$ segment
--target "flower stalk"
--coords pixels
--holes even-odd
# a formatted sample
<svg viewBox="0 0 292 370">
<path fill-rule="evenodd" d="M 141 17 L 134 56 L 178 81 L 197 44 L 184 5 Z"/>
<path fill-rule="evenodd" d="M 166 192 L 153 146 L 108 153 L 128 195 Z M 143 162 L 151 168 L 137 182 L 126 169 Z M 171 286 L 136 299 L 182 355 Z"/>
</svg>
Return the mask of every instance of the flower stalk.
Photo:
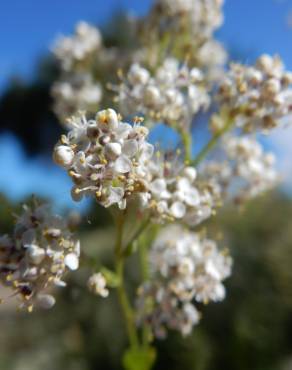
<svg viewBox="0 0 292 370">
<path fill-rule="evenodd" d="M 116 224 L 117 226 L 117 233 L 115 251 L 115 260 L 116 272 L 119 282 L 117 289 L 119 301 L 121 306 L 126 324 L 127 332 L 131 348 L 138 348 L 138 338 L 135 323 L 133 311 L 128 298 L 125 285 L 124 276 L 125 257 L 122 252 L 122 248 L 123 230 L 125 218 L 123 214 L 118 217 Z"/>
</svg>

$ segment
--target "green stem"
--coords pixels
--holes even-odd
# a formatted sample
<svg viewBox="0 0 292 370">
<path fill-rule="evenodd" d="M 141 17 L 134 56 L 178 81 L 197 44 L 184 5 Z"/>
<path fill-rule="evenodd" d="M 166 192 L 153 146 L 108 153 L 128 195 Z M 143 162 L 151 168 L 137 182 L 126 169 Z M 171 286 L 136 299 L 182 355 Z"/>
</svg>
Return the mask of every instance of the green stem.
<svg viewBox="0 0 292 370">
<path fill-rule="evenodd" d="M 146 229 L 150 222 L 150 218 L 149 217 L 143 222 L 142 222 L 138 228 L 134 233 L 123 249 L 123 253 L 124 255 L 128 255 L 129 253 L 129 251 L 134 241 L 139 238 L 139 237 L 145 229 Z"/>
<path fill-rule="evenodd" d="M 128 299 L 125 286 L 124 279 L 124 268 L 125 262 L 124 257 L 122 251 L 122 241 L 123 233 L 124 219 L 123 214 L 117 222 L 117 235 L 115 251 L 115 257 L 116 271 L 119 281 L 119 285 L 117 288 L 118 295 L 120 303 L 126 323 L 127 331 L 131 347 L 136 348 L 139 346 L 134 317 L 133 311 Z"/>
<path fill-rule="evenodd" d="M 187 132 L 181 129 L 178 131 L 181 137 L 181 138 L 185 153 L 185 162 L 187 163 L 191 162 L 192 153 L 192 137 L 190 132 Z"/>
<path fill-rule="evenodd" d="M 148 247 L 146 242 L 145 244 L 145 240 L 141 238 L 139 245 L 139 252 L 140 262 L 142 281 L 144 282 L 148 280 L 149 279 L 148 256 Z M 142 335 L 142 343 L 145 348 L 147 348 L 150 340 L 151 335 L 151 331 L 149 325 L 146 323 L 143 324 Z"/>
<path fill-rule="evenodd" d="M 219 139 L 233 126 L 234 122 L 233 120 L 229 118 L 223 128 L 213 135 L 212 137 L 202 149 L 191 163 L 192 165 L 197 166 L 205 157 L 216 145 Z"/>
</svg>

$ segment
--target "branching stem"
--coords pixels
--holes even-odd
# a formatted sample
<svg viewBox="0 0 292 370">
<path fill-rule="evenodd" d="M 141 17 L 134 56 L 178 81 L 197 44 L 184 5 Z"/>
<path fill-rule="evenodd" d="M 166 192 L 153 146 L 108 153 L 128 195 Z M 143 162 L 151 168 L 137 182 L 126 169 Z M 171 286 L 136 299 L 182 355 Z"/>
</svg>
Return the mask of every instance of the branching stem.
<svg viewBox="0 0 292 370">
<path fill-rule="evenodd" d="M 212 137 L 202 149 L 191 163 L 193 166 L 197 166 L 206 156 L 216 145 L 219 139 L 233 126 L 234 122 L 232 119 L 228 119 L 222 129 L 215 133 Z"/>
</svg>

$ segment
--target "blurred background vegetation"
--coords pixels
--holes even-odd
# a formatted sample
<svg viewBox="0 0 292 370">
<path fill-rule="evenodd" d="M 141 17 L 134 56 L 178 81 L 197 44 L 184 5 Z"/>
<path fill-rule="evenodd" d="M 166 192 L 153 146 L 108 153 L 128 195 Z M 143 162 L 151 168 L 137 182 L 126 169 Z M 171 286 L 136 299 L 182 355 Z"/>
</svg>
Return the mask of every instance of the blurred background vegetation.
<svg viewBox="0 0 292 370">
<path fill-rule="evenodd" d="M 279 190 L 253 202 L 240 212 L 232 207 L 221 210 L 218 218 L 214 219 L 210 225 L 213 235 L 224 234 L 223 244 L 229 247 L 234 260 L 233 274 L 226 283 L 227 297 L 224 302 L 200 307 L 203 313 L 203 319 L 190 337 L 185 340 L 173 333 L 164 341 L 157 341 L 158 359 L 155 370 L 292 370 L 292 202 L 290 197 Z M 12 300 L 0 306 L 0 370 L 120 370 L 120 357 L 126 345 L 125 333 L 114 292 L 106 300 L 92 296 L 84 288 L 89 272 L 88 268 L 81 268 L 79 272 L 69 275 L 68 288 L 60 291 L 56 305 L 51 311 L 38 311 L 30 315 L 17 313 Z M 20 78 L 14 78 L 0 97 L 0 133 L 10 132 L 20 140 L 29 156 L 45 155 L 49 157 L 53 146 L 62 130 L 51 110 L 52 102 L 50 95 L 51 84 L 57 78 L 59 71 L 51 57 L 45 56 L 41 61 L 32 80 L 24 83 Z M 99 256 L 100 260 L 110 267 L 112 263 L 111 256 L 112 244 L 110 219 L 102 208 L 92 207 L 81 226 L 80 235 L 85 254 L 89 257 Z M 19 206 L 2 194 L 0 198 L 0 234 L 10 231 L 14 222 L 10 212 L 17 212 Z M 126 43 L 121 23 L 112 21 L 106 42 L 115 45 Z M 134 271 L 135 260 L 131 259 L 127 267 L 130 284 L 134 285 L 137 278 Z M 119 40 L 113 35 L 119 35 Z"/>
</svg>

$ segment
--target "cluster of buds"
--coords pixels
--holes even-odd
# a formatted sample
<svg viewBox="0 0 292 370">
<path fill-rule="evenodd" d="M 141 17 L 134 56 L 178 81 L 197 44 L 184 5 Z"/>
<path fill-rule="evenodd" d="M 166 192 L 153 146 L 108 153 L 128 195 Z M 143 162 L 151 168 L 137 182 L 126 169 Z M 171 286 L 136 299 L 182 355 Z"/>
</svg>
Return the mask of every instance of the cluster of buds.
<svg viewBox="0 0 292 370">
<path fill-rule="evenodd" d="M 55 299 L 50 292 L 53 286 L 64 286 L 67 284 L 63 280 L 64 274 L 69 270 L 76 270 L 79 265 L 80 246 L 79 241 L 75 240 L 70 229 L 70 224 L 62 218 L 58 216 L 50 214 L 47 204 L 38 205 L 35 200 L 35 204 L 31 207 L 24 205 L 22 215 L 17 216 L 15 228 L 12 237 L 5 235 L 0 238 L 0 280 L 4 286 L 11 288 L 14 294 L 21 300 L 20 307 L 31 312 L 35 304 L 44 308 L 49 308 L 54 305 Z"/>
<path fill-rule="evenodd" d="M 137 116 L 133 125 L 121 121 L 121 117 L 112 108 L 97 112 L 95 119 L 89 120 L 83 115 L 72 117 L 68 124 L 72 127 L 67 135 L 63 135 L 54 150 L 54 161 L 67 170 L 74 183 L 71 194 L 74 200 L 78 201 L 85 195 L 94 196 L 98 202 L 106 208 L 117 203 L 120 209 L 124 209 L 128 199 L 144 191 L 143 178 L 147 175 L 146 166 L 153 153 L 153 146 L 146 141 L 149 130 L 141 125 L 141 120 Z"/>
<path fill-rule="evenodd" d="M 223 139 L 221 151 L 222 150 L 224 157 L 221 162 L 211 161 L 202 167 L 202 175 L 209 179 L 210 181 L 217 182 L 218 186 L 225 195 L 229 193 L 236 202 L 240 204 L 273 188 L 279 180 L 277 172 L 275 168 L 275 156 L 270 152 L 265 152 L 259 142 L 255 138 L 246 136 L 240 137 L 230 135 Z M 224 198 L 223 193 L 221 198 Z"/>
<path fill-rule="evenodd" d="M 278 125 L 284 117 L 292 114 L 292 90 L 290 86 L 292 82 L 292 73 L 285 71 L 283 64 L 279 57 L 273 57 L 264 55 L 259 58 L 254 66 L 250 67 L 239 64 L 232 64 L 229 71 L 219 84 L 219 86 L 216 97 L 220 105 L 224 105 L 230 112 L 237 125 L 247 131 L 260 130 L 266 132 Z"/>
<path fill-rule="evenodd" d="M 161 161 L 159 156 L 157 161 L 152 160 L 149 164 L 148 169 L 148 193 L 141 194 L 141 197 L 149 196 L 144 205 L 151 210 L 152 219 L 154 222 L 163 223 L 173 221 L 180 221 L 190 226 L 195 226 L 211 216 L 216 203 L 215 188 L 208 186 L 202 186 L 197 179 L 197 172 L 195 168 L 190 166 L 179 165 L 179 162 L 175 165 L 170 161 Z"/>
<path fill-rule="evenodd" d="M 83 62 L 100 48 L 102 44 L 102 38 L 99 30 L 95 27 L 83 21 L 81 21 L 76 25 L 75 34 L 70 37 L 63 36 L 58 39 L 55 44 L 53 50 L 55 55 L 60 62 L 62 67 L 64 71 L 69 71 L 77 65 Z"/>
<path fill-rule="evenodd" d="M 215 241 L 207 239 L 199 234 L 187 230 L 177 225 L 171 225 L 162 230 L 152 245 L 149 258 L 152 280 L 141 286 L 138 292 L 137 306 L 139 323 L 146 322 L 151 325 L 154 335 L 158 337 L 166 337 L 167 328 L 178 330 L 184 335 L 190 334 L 192 327 L 198 323 L 200 316 L 193 302 L 202 302 L 206 304 L 210 301 L 218 302 L 225 298 L 225 288 L 222 281 L 230 275 L 231 271 L 232 260 L 225 251 L 219 251 Z"/>
<path fill-rule="evenodd" d="M 88 112 L 93 112 L 97 110 L 97 107 L 102 98 L 103 92 L 100 83 L 94 79 L 91 72 L 92 64 L 97 53 L 102 48 L 102 38 L 98 29 L 84 22 L 79 22 L 76 27 L 75 34 L 71 37 L 62 37 L 58 39 L 54 48 L 54 53 L 59 61 L 61 69 L 60 79 L 53 84 L 52 91 L 52 95 L 55 101 L 54 108 L 55 113 L 63 124 L 66 124 L 66 118 L 81 110 L 85 110 Z"/>
<path fill-rule="evenodd" d="M 98 272 L 100 273 L 95 273 L 89 277 L 87 285 L 90 292 L 91 292 L 96 295 L 100 296 L 104 298 L 108 297 L 109 293 L 109 291 L 107 288 L 107 282 L 105 277 L 102 273 Z"/>
<path fill-rule="evenodd" d="M 54 110 L 57 115 L 62 122 L 66 122 L 67 117 L 74 115 L 78 111 L 82 111 L 93 112 L 97 110 L 97 107 L 102 98 L 102 86 L 98 83 L 94 83 L 90 74 L 76 73 L 65 79 L 55 82 L 52 89 L 52 95 L 55 101 Z"/>
<path fill-rule="evenodd" d="M 130 68 L 125 78 L 117 88 L 118 93 L 116 98 L 125 114 L 136 112 L 146 115 L 149 120 L 157 122 L 158 121 L 171 125 L 182 126 L 181 128 L 188 129 L 185 126 L 189 125 L 193 115 L 201 109 L 206 109 L 209 105 L 209 97 L 202 72 L 196 68 L 189 69 L 186 65 L 180 65 L 179 61 L 173 58 L 168 58 L 163 63 L 156 71 L 153 77 L 147 69 L 142 67 L 138 64 L 133 64 Z"/>
<path fill-rule="evenodd" d="M 211 37 L 213 33 L 223 22 L 223 16 L 222 12 L 223 0 L 200 0 L 196 1 L 190 0 L 157 0 L 151 12 L 149 23 L 158 23 L 159 26 L 168 25 L 177 30 L 185 29 L 187 26 L 191 35 L 196 38 L 197 41 Z"/>
<path fill-rule="evenodd" d="M 198 46 L 194 55 L 194 63 L 200 68 L 204 71 L 206 80 L 213 82 L 219 81 L 222 77 L 222 73 L 224 73 L 223 68 L 227 61 L 228 57 L 227 53 L 223 45 L 218 41 L 211 38 L 205 41 L 202 45 Z"/>
</svg>

